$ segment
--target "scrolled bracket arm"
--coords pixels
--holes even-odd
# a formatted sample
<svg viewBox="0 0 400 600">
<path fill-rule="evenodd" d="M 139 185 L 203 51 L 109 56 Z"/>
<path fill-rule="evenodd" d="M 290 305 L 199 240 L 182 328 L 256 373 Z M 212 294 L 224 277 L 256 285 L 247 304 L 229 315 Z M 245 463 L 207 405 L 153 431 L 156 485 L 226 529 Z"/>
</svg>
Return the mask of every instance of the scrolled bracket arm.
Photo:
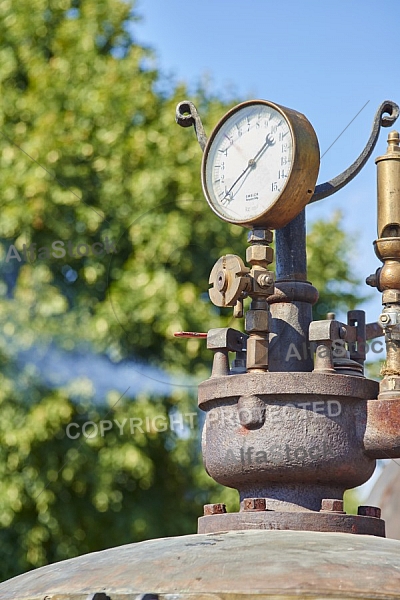
<svg viewBox="0 0 400 600">
<path fill-rule="evenodd" d="M 391 101 L 384 101 L 380 106 L 377 111 L 374 118 L 371 134 L 369 139 L 363 151 L 352 165 L 338 176 L 331 180 L 322 184 L 317 185 L 314 193 L 309 203 L 315 202 L 333 194 L 349 183 L 362 169 L 372 153 L 378 140 L 381 127 L 389 127 L 393 125 L 398 118 L 400 109 L 398 105 Z"/>
<path fill-rule="evenodd" d="M 207 138 L 201 119 L 195 106 L 192 102 L 186 100 L 181 102 L 177 105 L 176 112 L 176 120 L 177 124 L 183 127 L 189 127 L 193 125 L 200 146 L 203 152 L 207 142 Z"/>
</svg>

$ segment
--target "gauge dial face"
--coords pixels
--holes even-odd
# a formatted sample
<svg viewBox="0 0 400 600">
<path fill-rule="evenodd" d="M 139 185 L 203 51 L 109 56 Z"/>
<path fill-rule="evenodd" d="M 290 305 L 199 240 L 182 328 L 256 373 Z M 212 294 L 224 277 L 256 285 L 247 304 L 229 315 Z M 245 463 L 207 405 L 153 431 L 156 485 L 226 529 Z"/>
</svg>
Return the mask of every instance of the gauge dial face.
<svg viewBox="0 0 400 600">
<path fill-rule="evenodd" d="M 291 173 L 294 149 L 294 142 L 292 130 L 286 117 L 273 105 L 266 102 L 257 101 L 250 103 L 245 103 L 228 113 L 213 132 L 205 152 L 202 173 L 203 189 L 209 203 L 215 212 L 224 219 L 234 223 L 256 222 L 258 217 L 265 213 L 280 197 Z"/>
</svg>

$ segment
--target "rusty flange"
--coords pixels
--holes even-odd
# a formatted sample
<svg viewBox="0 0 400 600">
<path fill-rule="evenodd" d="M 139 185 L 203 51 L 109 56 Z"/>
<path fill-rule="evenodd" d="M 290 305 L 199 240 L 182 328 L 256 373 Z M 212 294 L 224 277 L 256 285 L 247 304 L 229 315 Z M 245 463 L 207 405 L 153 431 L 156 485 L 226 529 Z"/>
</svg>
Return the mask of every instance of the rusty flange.
<svg viewBox="0 0 400 600">
<path fill-rule="evenodd" d="M 314 395 L 314 400 L 331 397 L 343 397 L 365 399 L 375 398 L 379 390 L 379 384 L 375 381 L 367 379 L 345 375 L 308 372 L 268 372 L 264 373 L 249 373 L 209 379 L 199 384 L 198 405 L 203 410 L 207 410 L 208 403 L 215 406 L 215 400 L 232 400 L 244 395 L 254 394 L 280 398 L 284 403 L 288 396 L 296 395 L 299 401 L 309 395 Z"/>
<path fill-rule="evenodd" d="M 266 530 L 288 530 L 307 531 L 334 532 L 360 534 L 385 537 L 385 523 L 382 519 L 374 517 L 324 512 L 282 512 L 270 510 L 254 510 L 253 512 L 247 511 L 235 513 L 216 514 L 200 517 L 198 521 L 198 533 L 205 534 L 239 530 L 259 529 Z"/>
</svg>

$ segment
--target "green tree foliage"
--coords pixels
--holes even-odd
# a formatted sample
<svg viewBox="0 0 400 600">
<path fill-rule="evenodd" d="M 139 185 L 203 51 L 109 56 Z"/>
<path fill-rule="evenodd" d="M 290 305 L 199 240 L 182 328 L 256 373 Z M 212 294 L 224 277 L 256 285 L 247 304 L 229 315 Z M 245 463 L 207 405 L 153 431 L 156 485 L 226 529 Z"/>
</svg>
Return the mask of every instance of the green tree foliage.
<svg viewBox="0 0 400 600">
<path fill-rule="evenodd" d="M 215 500 L 233 502 L 231 490 L 222 490 L 205 474 L 199 456 L 199 417 L 193 429 L 159 431 L 153 426 L 120 435 L 117 426 L 103 435 L 73 440 L 66 435 L 67 424 L 110 420 L 168 418 L 195 410 L 195 386 L 172 385 L 169 395 L 139 394 L 133 385 L 124 396 L 112 388 L 103 403 L 95 403 L 94 381 L 80 377 L 62 386 L 44 384 L 33 359 L 51 344 L 69 353 L 103 353 L 115 364 L 130 358 L 157 365 L 177 379 L 182 372 L 193 378 L 207 377 L 210 357 L 201 340 L 175 341 L 172 334 L 179 330 L 202 331 L 231 322 L 231 315 L 222 314 L 207 301 L 208 275 L 215 260 L 225 252 L 244 253 L 245 235 L 241 228 L 220 222 L 208 209 L 201 192 L 199 176 L 201 152 L 192 131 L 179 129 L 174 123 L 175 105 L 186 97 L 186 88 L 169 86 L 169 92 L 158 92 L 163 81 L 150 51 L 134 42 L 135 16 L 133 3 L 119 0 L 0 0 L 0 197 L 2 212 L 0 223 L 0 560 L 2 578 L 57 560 L 114 545 L 153 537 L 194 532 L 202 504 Z M 311 280 L 324 288 L 330 309 L 342 302 L 340 293 L 331 287 L 338 278 L 352 285 L 338 221 L 316 225 L 310 235 Z M 54 257 L 45 253 L 23 256 L 23 247 L 49 248 L 57 240 L 77 244 L 114 243 L 116 250 L 113 254 Z M 208 132 L 229 107 L 200 88 L 194 98 Z M 20 259 L 9 257 L 11 244 L 20 254 Z M 352 306 L 354 289 L 350 286 L 346 301 Z M 21 351 L 34 358 L 21 362 Z M 326 233 L 332 245 L 326 250 Z"/>
</svg>

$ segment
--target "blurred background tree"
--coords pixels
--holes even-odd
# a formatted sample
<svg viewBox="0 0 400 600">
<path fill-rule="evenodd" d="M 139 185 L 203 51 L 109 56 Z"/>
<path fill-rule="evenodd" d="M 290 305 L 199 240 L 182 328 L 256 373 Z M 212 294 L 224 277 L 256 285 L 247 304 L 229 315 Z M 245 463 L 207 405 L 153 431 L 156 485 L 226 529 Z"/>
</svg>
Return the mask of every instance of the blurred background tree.
<svg viewBox="0 0 400 600">
<path fill-rule="evenodd" d="M 231 312 L 216 310 L 207 299 L 208 277 L 215 260 L 225 252 L 244 253 L 245 235 L 241 228 L 221 222 L 210 212 L 201 192 L 199 172 L 201 152 L 192 131 L 179 130 L 174 122 L 175 106 L 187 96 L 185 87 L 166 84 L 149 49 L 137 44 L 133 35 L 138 26 L 133 2 L 115 0 L 1 0 L 0 5 L 0 195 L 2 211 L 0 222 L 0 411 L 0 577 L 4 579 L 46 563 L 132 541 L 194 532 L 204 502 L 225 501 L 234 508 L 236 492 L 220 488 L 204 473 L 199 452 L 199 418 L 194 428 L 126 432 L 123 436 L 116 427 L 102 435 L 72 440 L 66 434 L 67 424 L 164 416 L 196 411 L 195 382 L 208 376 L 211 357 L 200 340 L 174 341 L 173 333 L 180 330 L 201 331 L 231 323 Z M 352 308 L 357 301 L 357 281 L 349 270 L 348 242 L 341 230 L 339 216 L 314 225 L 309 236 L 310 278 L 320 289 L 318 319 L 330 310 Z M 89 256 L 6 259 L 12 244 L 22 254 L 24 246 L 49 247 L 57 240 L 73 244 L 114 243 L 116 251 L 103 257 Z M 132 369 L 132 382 L 122 395 L 117 371 L 101 394 L 96 387 L 96 374 L 89 366 L 101 355 L 111 367 L 127 363 Z M 227 104 L 200 86 L 192 100 L 199 109 L 208 133 L 237 98 Z M 68 367 L 67 357 L 75 358 L 68 382 L 49 384 L 46 369 L 39 366 L 38 357 L 52 357 L 61 352 L 54 375 Z M 171 377 L 161 391 L 142 391 L 137 381 L 146 379 L 145 365 L 153 365 Z M 76 376 L 80 363 L 88 373 Z"/>
</svg>

